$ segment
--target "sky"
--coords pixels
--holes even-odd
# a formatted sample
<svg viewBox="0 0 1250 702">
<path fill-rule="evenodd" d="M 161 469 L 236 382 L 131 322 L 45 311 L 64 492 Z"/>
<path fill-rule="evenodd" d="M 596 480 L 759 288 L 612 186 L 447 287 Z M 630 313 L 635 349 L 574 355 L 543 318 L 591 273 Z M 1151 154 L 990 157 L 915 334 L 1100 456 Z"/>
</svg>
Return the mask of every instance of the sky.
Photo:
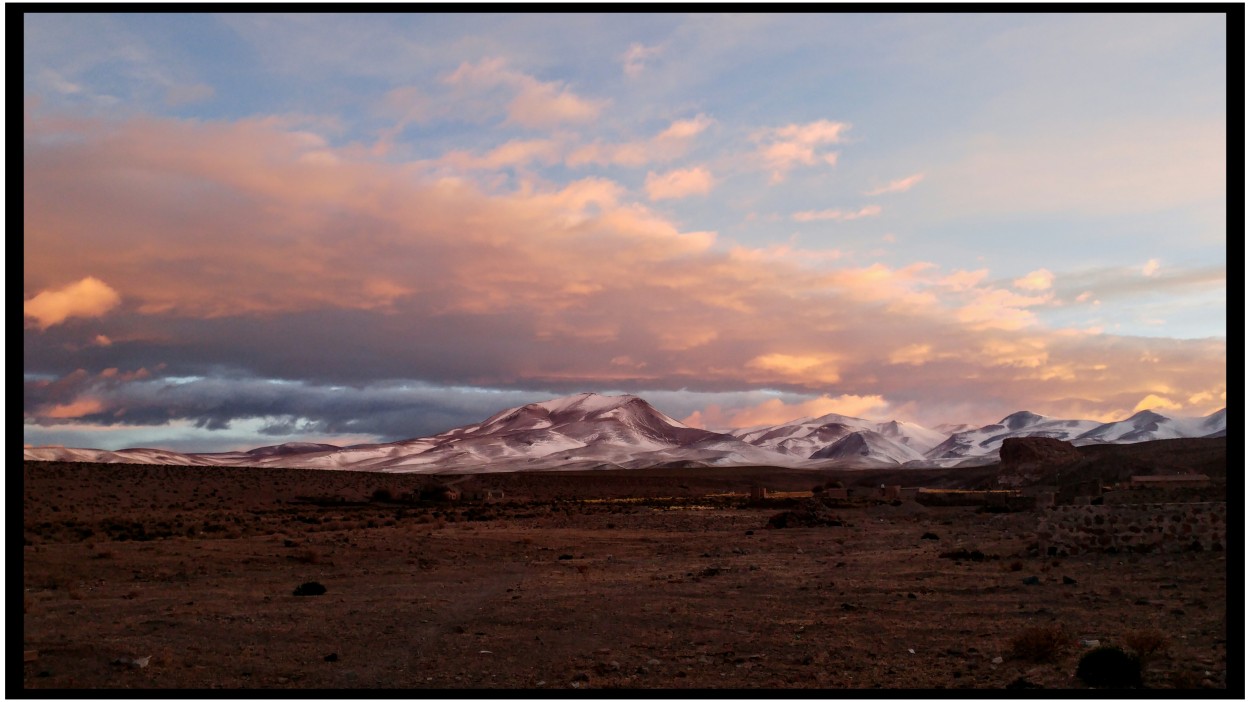
<svg viewBox="0 0 1250 702">
<path fill-rule="evenodd" d="M 25 14 L 23 21 L 23 142 L 24 444 L 217 452 L 305 440 L 345 445 L 425 436 L 482 419 L 504 408 L 578 392 L 635 393 L 676 419 L 711 430 L 764 425 L 828 413 L 935 424 L 988 424 L 1022 408 L 1053 417 L 1114 421 L 1146 408 L 1175 416 L 1204 416 L 1226 404 L 1226 20 L 1222 14 L 890 14 L 235 15 L 140 14 Z"/>
</svg>

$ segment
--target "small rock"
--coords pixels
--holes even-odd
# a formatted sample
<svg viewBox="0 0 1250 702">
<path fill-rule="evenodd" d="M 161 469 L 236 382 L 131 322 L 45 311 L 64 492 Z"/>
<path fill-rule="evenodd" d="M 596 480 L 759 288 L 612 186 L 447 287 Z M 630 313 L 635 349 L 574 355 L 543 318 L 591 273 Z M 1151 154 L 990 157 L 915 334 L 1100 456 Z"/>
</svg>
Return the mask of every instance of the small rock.
<svg viewBox="0 0 1250 702">
<path fill-rule="evenodd" d="M 657 666 L 661 664 L 660 660 L 654 658 L 647 660 L 646 665 L 651 666 Z"/>
<path fill-rule="evenodd" d="M 584 682 L 589 682 L 589 675 L 584 672 L 576 674 L 573 678 L 572 677 L 573 681 Z"/>
<path fill-rule="evenodd" d="M 754 531 L 752 530 L 747 530 L 745 533 L 745 535 L 749 536 L 754 535 Z"/>
<path fill-rule="evenodd" d="M 1062 581 L 1064 585 L 1076 585 L 1078 581 L 1068 576 L 1063 576 Z"/>
<path fill-rule="evenodd" d="M 995 656 L 991 661 L 992 664 L 999 664 L 1003 663 L 1003 658 L 1000 656 Z"/>
<path fill-rule="evenodd" d="M 906 595 L 908 599 L 917 599 L 917 595 L 914 593 L 910 592 Z"/>
<path fill-rule="evenodd" d="M 714 661 L 711 658 L 705 655 L 698 658 L 698 662 L 705 664 L 710 664 Z"/>
<path fill-rule="evenodd" d="M 561 554 L 558 558 L 557 560 L 572 560 L 573 556 L 570 554 Z"/>
<path fill-rule="evenodd" d="M 920 538 L 923 540 L 940 540 L 940 537 L 936 534 L 932 532 L 925 532 Z"/>
<path fill-rule="evenodd" d="M 335 653 L 331 653 L 324 656 L 323 659 L 326 662 L 336 662 L 340 661 L 339 656 L 335 651 Z"/>
<path fill-rule="evenodd" d="M 1042 689 L 1043 686 L 1029 681 L 1022 676 L 1014 681 L 1006 685 L 1006 689 L 1012 690 L 1023 689 Z"/>
<path fill-rule="evenodd" d="M 1083 647 L 1092 648 L 1098 647 L 1100 644 L 1100 639 L 1083 639 L 1079 641 Z"/>
<path fill-rule="evenodd" d="M 1030 576 L 1023 579 L 1023 584 L 1028 585 L 1040 585 L 1041 583 L 1039 576 Z"/>
<path fill-rule="evenodd" d="M 910 648 L 909 647 L 908 652 L 911 654 L 915 654 L 915 650 Z"/>
</svg>

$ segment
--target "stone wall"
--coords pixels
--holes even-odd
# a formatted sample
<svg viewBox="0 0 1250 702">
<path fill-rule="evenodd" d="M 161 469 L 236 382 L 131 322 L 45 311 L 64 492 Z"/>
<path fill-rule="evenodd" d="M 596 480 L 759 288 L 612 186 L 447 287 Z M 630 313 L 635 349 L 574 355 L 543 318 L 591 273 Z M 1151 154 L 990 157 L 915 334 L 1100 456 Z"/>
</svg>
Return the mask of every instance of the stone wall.
<svg viewBox="0 0 1250 702">
<path fill-rule="evenodd" d="M 1224 501 L 1226 494 L 1226 486 L 1221 484 L 1197 487 L 1140 487 L 1104 492 L 1104 504 L 1136 504 L 1159 503 L 1204 502 Z"/>
<path fill-rule="evenodd" d="M 1038 527 L 1039 555 L 1067 555 L 1090 552 L 1176 552 L 1188 550 L 1223 550 L 1226 546 L 1226 502 L 1208 502 L 1204 503 L 1165 503 L 1155 504 L 1062 506 L 1044 511 Z"/>
</svg>

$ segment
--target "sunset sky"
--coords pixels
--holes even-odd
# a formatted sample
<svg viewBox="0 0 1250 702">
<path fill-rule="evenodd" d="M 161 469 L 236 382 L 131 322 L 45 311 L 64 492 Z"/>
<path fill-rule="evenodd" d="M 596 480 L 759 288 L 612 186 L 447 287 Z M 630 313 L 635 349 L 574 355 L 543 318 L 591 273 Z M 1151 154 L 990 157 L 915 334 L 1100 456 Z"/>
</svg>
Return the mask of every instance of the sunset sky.
<svg viewBox="0 0 1250 702">
<path fill-rule="evenodd" d="M 710 429 L 775 423 L 832 412 L 870 418 L 986 424 L 1022 408 L 1054 417 L 1117 420 L 1145 407 L 1176 416 L 1204 415 L 1226 405 L 1226 23 L 1223 15 L 350 15 L 41 15 L 25 15 L 23 55 L 24 443 L 221 451 L 302 440 L 345 444 L 419 437 L 478 420 L 506 407 L 583 391 L 638 394 L 672 417 Z"/>
</svg>

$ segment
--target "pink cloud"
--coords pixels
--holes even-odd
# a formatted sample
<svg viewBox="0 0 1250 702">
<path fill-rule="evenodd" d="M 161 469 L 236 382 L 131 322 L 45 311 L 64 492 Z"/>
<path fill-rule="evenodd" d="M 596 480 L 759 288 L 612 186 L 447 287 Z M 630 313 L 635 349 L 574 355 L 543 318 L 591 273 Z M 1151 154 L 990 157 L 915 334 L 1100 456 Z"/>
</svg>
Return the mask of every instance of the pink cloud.
<svg viewBox="0 0 1250 702">
<path fill-rule="evenodd" d="M 510 122 L 532 128 L 549 127 L 564 123 L 580 123 L 594 120 L 611 101 L 581 98 L 560 81 L 544 82 L 524 73 L 511 69 L 503 59 L 484 59 L 476 64 L 465 62 L 443 79 L 446 84 L 481 89 L 503 87 L 513 92 L 514 97 L 507 107 Z"/>
<path fill-rule="evenodd" d="M 865 192 L 864 194 L 868 196 L 874 196 L 891 193 L 905 192 L 924 179 L 924 173 L 918 173 L 907 177 L 891 181 L 885 185 Z"/>
<path fill-rule="evenodd" d="M 707 129 L 714 121 L 701 114 L 693 118 L 674 121 L 663 131 L 649 139 L 612 144 L 596 141 L 573 150 L 566 159 L 566 164 L 571 167 L 580 167 L 591 164 L 600 165 L 617 165 L 629 167 L 638 167 L 654 162 L 667 162 L 682 157 L 688 150 L 690 141 Z"/>
<path fill-rule="evenodd" d="M 810 166 L 822 162 L 832 166 L 836 164 L 837 154 L 833 152 L 816 153 L 821 147 L 843 142 L 843 132 L 850 128 L 849 124 L 824 120 L 803 124 L 793 124 L 782 127 L 762 130 L 754 136 L 761 144 L 757 155 L 767 169 L 771 171 L 771 182 L 775 184 L 784 181 L 789 171 L 799 165 Z"/>
<path fill-rule="evenodd" d="M 125 340 L 193 328 L 198 318 L 259 318 L 276 326 L 295 318 L 350 313 L 381 331 L 360 333 L 351 341 L 383 359 L 397 346 L 407 368 L 457 367 L 456 382 L 594 385 L 646 378 L 649 387 L 772 388 L 831 397 L 881 398 L 891 406 L 957 396 L 1039 410 L 1127 411 L 1151 393 L 1174 401 L 1208 392 L 1224 378 L 1226 346 L 1218 340 L 1174 340 L 1063 333 L 1045 328 L 1030 310 L 1054 297 L 989 286 L 987 271 L 944 270 L 931 264 L 844 266 L 832 251 L 815 267 L 792 245 L 766 247 L 716 246 L 717 233 L 682 226 L 656 212 L 616 181 L 588 177 L 560 185 L 522 178 L 514 189 L 482 187 L 466 179 L 432 175 L 424 166 L 373 158 L 367 146 L 333 147 L 314 125 L 273 120 L 210 122 L 149 118 L 102 122 L 28 115 L 24 148 L 24 280 L 30 291 L 61 292 L 67 280 L 108 280 L 108 290 L 127 303 Z M 97 316 L 114 310 L 107 296 L 69 295 L 76 302 L 27 313 L 52 325 L 59 308 Z M 438 345 L 395 343 L 395 334 L 437 328 Z M 69 406 L 93 392 L 59 394 L 46 407 Z M 501 162 L 529 158 L 521 144 L 494 154 Z M 493 351 L 503 319 L 509 336 L 506 354 Z M 303 157 L 317 152 L 335 157 L 313 163 Z M 64 207 L 65 192 L 75 192 L 74 208 Z M 100 222 L 109 222 L 109 236 L 99 236 Z"/>
<path fill-rule="evenodd" d="M 839 221 L 850 221 L 862 218 L 877 216 L 882 213 L 882 207 L 875 205 L 869 205 L 854 211 L 847 211 L 835 209 L 816 211 L 805 211 L 794 213 L 792 219 L 799 222 L 826 221 L 830 220 Z"/>
<path fill-rule="evenodd" d="M 660 174 L 648 173 L 645 184 L 649 199 L 653 200 L 670 199 L 678 199 L 695 195 L 704 195 L 711 191 L 715 183 L 713 176 L 706 168 L 699 167 L 684 169 L 679 169 Z"/>
<path fill-rule="evenodd" d="M 661 54 L 663 50 L 663 46 L 646 46 L 640 43 L 632 43 L 622 57 L 624 74 L 630 78 L 636 78 L 640 76 L 645 66 L 646 61 Z"/>
</svg>

